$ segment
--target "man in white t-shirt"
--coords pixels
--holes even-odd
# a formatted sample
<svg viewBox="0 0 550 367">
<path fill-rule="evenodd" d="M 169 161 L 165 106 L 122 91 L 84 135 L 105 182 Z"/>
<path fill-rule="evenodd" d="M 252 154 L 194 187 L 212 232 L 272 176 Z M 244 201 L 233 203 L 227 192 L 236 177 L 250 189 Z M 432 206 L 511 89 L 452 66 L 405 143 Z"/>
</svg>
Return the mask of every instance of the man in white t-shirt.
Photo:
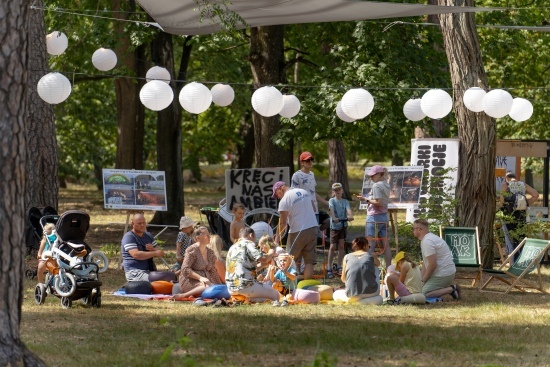
<svg viewBox="0 0 550 367">
<path fill-rule="evenodd" d="M 422 293 L 427 297 L 434 298 L 449 294 L 456 300 L 460 299 L 461 291 L 458 284 L 453 285 L 455 277 L 456 269 L 450 249 L 444 240 L 429 231 L 429 223 L 424 219 L 417 219 L 413 225 L 414 236 L 421 241 L 421 249 L 423 260 L 423 265 L 421 270 L 422 280 Z"/>
<path fill-rule="evenodd" d="M 311 195 L 308 191 L 297 188 L 291 188 L 282 181 L 278 181 L 273 186 L 273 193 L 272 197 L 280 200 L 278 210 L 280 214 L 278 232 L 275 237 L 276 244 L 288 225 L 287 252 L 295 258 L 293 259 L 299 259 L 303 256 L 305 266 L 303 274 L 305 279 L 311 279 L 313 275 L 314 266 L 316 262 L 316 256 L 315 247 L 319 228 L 311 200 Z"/>
</svg>

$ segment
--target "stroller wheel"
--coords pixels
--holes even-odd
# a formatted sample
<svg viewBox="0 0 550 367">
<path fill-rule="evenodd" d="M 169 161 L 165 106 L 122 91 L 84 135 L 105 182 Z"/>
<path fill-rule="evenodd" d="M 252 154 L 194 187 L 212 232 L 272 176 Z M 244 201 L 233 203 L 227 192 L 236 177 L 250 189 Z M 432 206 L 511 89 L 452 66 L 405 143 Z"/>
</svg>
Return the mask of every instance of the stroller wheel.
<svg viewBox="0 0 550 367">
<path fill-rule="evenodd" d="M 62 307 L 63 309 L 67 309 L 72 307 L 72 300 L 70 298 L 66 297 L 62 297 L 61 300 Z"/>
<path fill-rule="evenodd" d="M 89 254 L 88 261 L 97 264 L 98 268 L 98 273 L 102 273 L 106 271 L 108 269 L 109 261 L 107 257 L 103 252 L 99 251 L 93 251 Z"/>
<path fill-rule="evenodd" d="M 27 279 L 32 280 L 34 278 L 35 274 L 34 270 L 30 269 L 26 269 L 25 271 L 25 275 Z"/>
<path fill-rule="evenodd" d="M 46 292 L 46 288 L 44 284 L 37 284 L 34 291 L 34 299 L 36 304 L 39 305 L 43 304 L 45 301 L 47 295 Z"/>
<path fill-rule="evenodd" d="M 73 295 L 76 290 L 76 282 L 73 274 L 66 272 L 61 272 L 55 276 L 54 281 L 54 286 L 56 291 L 60 296 L 65 297 L 69 297 Z"/>
<path fill-rule="evenodd" d="M 96 308 L 100 308 L 101 306 L 101 296 L 97 294 L 93 294 L 92 296 L 92 300 L 91 301 L 92 307 Z"/>
<path fill-rule="evenodd" d="M 81 301 L 83 305 L 88 307 L 91 306 L 91 302 L 92 296 L 90 292 L 89 294 L 81 298 Z"/>
</svg>

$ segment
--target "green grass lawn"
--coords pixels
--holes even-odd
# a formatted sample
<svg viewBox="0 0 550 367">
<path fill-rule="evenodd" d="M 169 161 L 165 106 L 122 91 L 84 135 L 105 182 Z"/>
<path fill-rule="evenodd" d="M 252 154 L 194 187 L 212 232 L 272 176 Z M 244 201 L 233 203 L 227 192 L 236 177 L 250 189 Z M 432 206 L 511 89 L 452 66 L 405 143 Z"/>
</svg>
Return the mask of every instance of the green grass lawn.
<svg viewBox="0 0 550 367">
<path fill-rule="evenodd" d="M 22 341 L 51 366 L 363 366 L 550 366 L 548 340 L 550 336 L 550 295 L 514 292 L 508 295 L 480 292 L 468 283 L 463 281 L 463 298 L 459 303 L 448 299 L 438 304 L 414 306 L 383 306 L 326 304 L 312 305 L 292 305 L 286 308 L 274 307 L 269 304 L 244 305 L 232 308 L 197 307 L 187 303 L 168 301 L 145 301 L 108 295 L 125 284 L 124 274 L 112 264 L 110 270 L 100 276 L 103 296 L 101 309 L 88 308 L 75 301 L 71 309 L 62 309 L 59 299 L 50 295 L 44 305 L 36 306 L 32 293 L 37 280 L 25 280 L 21 328 Z M 88 239 L 93 248 L 120 241 L 123 231 L 124 213 L 104 210 L 101 195 L 91 187 L 75 186 L 61 192 L 60 212 L 74 207 L 89 212 L 93 218 Z M 185 185 L 186 211 L 195 219 L 199 219 L 198 207 L 216 204 L 223 195 L 219 180 L 205 174 L 205 183 Z M 163 235 L 167 251 L 174 251 L 175 231 Z M 546 266 L 543 271 L 544 288 L 550 292 L 550 270 Z M 359 233 L 363 232 L 364 212 L 351 229 Z M 360 177 L 350 185 L 360 187 Z M 339 280 L 333 280 L 329 284 L 340 287 Z M 320 184 L 329 184 L 320 177 Z"/>
</svg>

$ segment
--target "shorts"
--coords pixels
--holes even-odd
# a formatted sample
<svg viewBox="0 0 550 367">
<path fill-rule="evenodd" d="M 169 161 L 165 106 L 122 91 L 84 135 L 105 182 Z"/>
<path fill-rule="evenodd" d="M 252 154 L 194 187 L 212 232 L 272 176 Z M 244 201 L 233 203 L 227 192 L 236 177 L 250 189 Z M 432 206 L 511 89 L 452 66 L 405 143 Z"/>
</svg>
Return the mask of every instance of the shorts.
<svg viewBox="0 0 550 367">
<path fill-rule="evenodd" d="M 422 293 L 425 295 L 433 291 L 449 287 L 453 282 L 455 278 L 455 274 L 452 274 L 452 275 L 440 277 L 432 276 L 425 282 L 422 288 Z"/>
<path fill-rule="evenodd" d="M 330 232 L 330 243 L 333 244 L 337 245 L 341 239 L 342 240 L 346 241 L 345 240 L 347 236 L 347 228 L 344 228 L 336 230 L 331 229 Z"/>
<path fill-rule="evenodd" d="M 399 297 L 407 296 L 412 294 L 405 285 L 404 283 L 400 282 L 395 286 L 395 292 L 397 293 Z"/>
<path fill-rule="evenodd" d="M 128 282 L 133 281 L 149 281 L 149 271 L 143 270 L 130 270 L 124 273 Z"/>
<path fill-rule="evenodd" d="M 298 259 L 303 256 L 303 262 L 306 264 L 316 264 L 316 254 L 315 249 L 317 238 L 318 227 L 313 227 L 306 229 L 299 232 L 289 233 L 287 241 L 287 252 L 296 259 Z"/>
<path fill-rule="evenodd" d="M 388 214 L 384 213 L 385 214 L 379 214 L 368 216 L 366 222 L 366 231 L 365 233 L 367 238 L 387 238 Z"/>
</svg>

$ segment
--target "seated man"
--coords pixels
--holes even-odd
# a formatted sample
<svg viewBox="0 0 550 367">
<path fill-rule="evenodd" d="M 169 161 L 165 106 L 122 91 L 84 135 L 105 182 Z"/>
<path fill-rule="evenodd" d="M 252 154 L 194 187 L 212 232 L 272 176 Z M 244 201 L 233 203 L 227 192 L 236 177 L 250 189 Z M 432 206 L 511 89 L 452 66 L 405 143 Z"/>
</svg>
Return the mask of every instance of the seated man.
<svg viewBox="0 0 550 367">
<path fill-rule="evenodd" d="M 226 283 L 229 291 L 232 296 L 242 296 L 251 301 L 263 302 L 267 299 L 274 301 L 279 299 L 279 292 L 269 285 L 261 283 L 256 280 L 256 265 L 258 261 L 263 265 L 265 265 L 278 255 L 275 252 L 263 255 L 256 247 L 254 242 L 255 236 L 254 231 L 249 227 L 245 227 L 240 230 L 238 241 L 232 245 L 228 251 L 226 259 Z"/>
<path fill-rule="evenodd" d="M 164 252 L 153 245 L 154 238 L 150 233 L 146 231 L 146 221 L 143 214 L 135 214 L 131 222 L 132 230 L 127 232 L 124 236 L 121 242 L 121 250 L 125 274 L 127 281 L 148 281 L 150 271 L 156 270 L 153 260 L 154 257 L 164 257 Z"/>
<path fill-rule="evenodd" d="M 426 297 L 435 298 L 449 294 L 455 299 L 460 299 L 460 289 L 458 284 L 452 285 L 455 277 L 456 269 L 450 249 L 444 240 L 430 232 L 428 222 L 424 219 L 417 219 L 413 225 L 414 236 L 421 241 L 421 249 L 423 260 L 423 265 L 421 271 L 422 292 Z"/>
</svg>

